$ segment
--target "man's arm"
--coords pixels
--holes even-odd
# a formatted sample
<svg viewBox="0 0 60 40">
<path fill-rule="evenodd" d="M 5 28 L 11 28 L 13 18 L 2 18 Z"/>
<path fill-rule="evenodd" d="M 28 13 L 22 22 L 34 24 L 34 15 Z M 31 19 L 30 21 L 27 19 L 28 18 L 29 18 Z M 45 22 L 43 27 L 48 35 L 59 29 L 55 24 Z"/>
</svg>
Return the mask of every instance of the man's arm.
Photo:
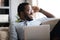
<svg viewBox="0 0 60 40">
<path fill-rule="evenodd" d="M 39 12 L 43 13 L 45 15 L 49 18 L 53 18 L 55 17 L 51 14 L 42 9 L 40 9 Z"/>
<path fill-rule="evenodd" d="M 9 40 L 18 40 L 16 30 L 14 25 L 10 25 L 9 28 Z"/>
</svg>

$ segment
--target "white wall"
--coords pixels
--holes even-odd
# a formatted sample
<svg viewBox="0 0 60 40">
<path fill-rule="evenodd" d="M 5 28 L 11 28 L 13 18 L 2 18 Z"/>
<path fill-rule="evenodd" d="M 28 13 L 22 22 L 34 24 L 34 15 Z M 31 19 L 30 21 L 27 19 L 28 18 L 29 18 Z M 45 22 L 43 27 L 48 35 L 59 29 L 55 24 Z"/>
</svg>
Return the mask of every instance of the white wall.
<svg viewBox="0 0 60 40">
<path fill-rule="evenodd" d="M 38 4 L 40 8 L 42 8 L 47 11 L 53 14 L 53 16 L 54 14 L 56 18 L 60 18 L 60 0 L 41 0 L 37 1 L 40 2 Z"/>
<path fill-rule="evenodd" d="M 15 22 L 16 18 L 17 10 L 18 5 L 23 2 L 25 1 L 23 0 L 11 0 L 10 7 L 11 7 L 10 10 L 10 19 L 11 23 Z"/>
<path fill-rule="evenodd" d="M 55 16 L 56 18 L 60 18 L 60 0 L 32 0 L 33 7 L 34 5 L 37 6 L 37 3 L 39 7 L 49 12 Z"/>
<path fill-rule="evenodd" d="M 28 0 L 26 1 L 32 5 L 32 0 Z"/>
</svg>

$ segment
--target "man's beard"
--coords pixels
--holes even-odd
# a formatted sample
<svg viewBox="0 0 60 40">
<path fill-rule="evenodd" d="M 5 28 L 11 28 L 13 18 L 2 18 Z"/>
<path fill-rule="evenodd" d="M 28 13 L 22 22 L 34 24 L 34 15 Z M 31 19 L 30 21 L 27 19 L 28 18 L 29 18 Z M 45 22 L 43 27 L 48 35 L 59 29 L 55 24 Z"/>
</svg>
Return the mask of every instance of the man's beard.
<svg viewBox="0 0 60 40">
<path fill-rule="evenodd" d="M 33 19 L 34 18 L 27 16 L 29 15 L 25 15 L 25 19 L 29 21 L 32 21 Z"/>
</svg>

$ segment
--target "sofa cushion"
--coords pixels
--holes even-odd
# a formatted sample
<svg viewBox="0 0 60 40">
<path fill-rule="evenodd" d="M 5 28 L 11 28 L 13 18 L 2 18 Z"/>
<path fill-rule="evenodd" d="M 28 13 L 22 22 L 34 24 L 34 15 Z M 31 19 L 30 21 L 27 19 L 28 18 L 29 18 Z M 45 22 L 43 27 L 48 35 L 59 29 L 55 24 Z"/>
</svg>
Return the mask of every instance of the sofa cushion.
<svg viewBox="0 0 60 40">
<path fill-rule="evenodd" d="M 41 23 L 44 24 L 50 24 L 50 30 L 51 32 L 60 19 L 51 19 L 53 20 L 48 20 L 48 21 Z"/>
<path fill-rule="evenodd" d="M 8 40 L 9 36 L 8 35 L 8 27 L 0 27 L 0 40 Z"/>
</svg>

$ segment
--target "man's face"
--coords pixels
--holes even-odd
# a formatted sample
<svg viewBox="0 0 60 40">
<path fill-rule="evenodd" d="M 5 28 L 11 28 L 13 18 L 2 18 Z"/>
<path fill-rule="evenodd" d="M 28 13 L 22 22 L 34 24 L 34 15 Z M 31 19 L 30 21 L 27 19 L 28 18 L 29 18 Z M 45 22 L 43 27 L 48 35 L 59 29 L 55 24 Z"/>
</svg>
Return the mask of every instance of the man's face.
<svg viewBox="0 0 60 40">
<path fill-rule="evenodd" d="M 32 9 L 31 5 L 26 5 L 24 11 L 25 18 L 28 20 L 32 20 Z"/>
</svg>

